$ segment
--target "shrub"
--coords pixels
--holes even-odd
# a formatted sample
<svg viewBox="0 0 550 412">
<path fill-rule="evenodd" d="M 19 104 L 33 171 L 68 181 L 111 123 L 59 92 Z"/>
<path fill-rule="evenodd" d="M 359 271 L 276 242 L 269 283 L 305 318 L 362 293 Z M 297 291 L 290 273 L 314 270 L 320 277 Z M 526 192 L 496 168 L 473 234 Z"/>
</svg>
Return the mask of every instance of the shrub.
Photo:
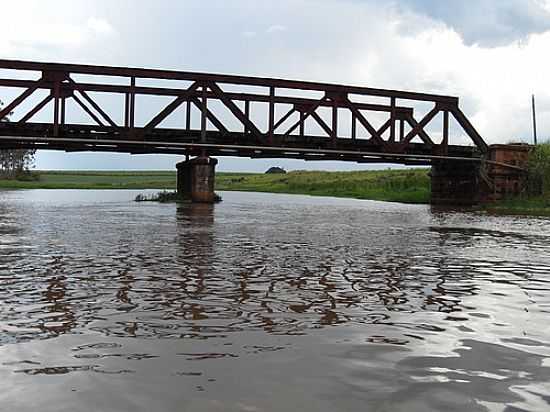
<svg viewBox="0 0 550 412">
<path fill-rule="evenodd" d="M 534 147 L 529 156 L 528 165 L 528 189 L 530 194 L 535 195 L 546 195 L 550 194 L 550 143 L 544 143 Z"/>
</svg>

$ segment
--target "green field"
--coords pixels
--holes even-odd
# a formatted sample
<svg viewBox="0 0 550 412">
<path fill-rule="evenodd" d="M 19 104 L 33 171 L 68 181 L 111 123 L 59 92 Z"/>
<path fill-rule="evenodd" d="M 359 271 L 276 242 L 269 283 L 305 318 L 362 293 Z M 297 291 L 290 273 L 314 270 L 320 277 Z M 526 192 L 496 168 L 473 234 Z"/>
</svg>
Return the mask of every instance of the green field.
<svg viewBox="0 0 550 412">
<path fill-rule="evenodd" d="M 283 174 L 243 173 L 216 173 L 216 191 L 242 191 L 299 194 L 322 196 L 344 197 L 408 203 L 429 203 L 430 187 L 429 168 L 400 170 L 381 170 L 338 172 L 312 171 L 295 171 Z M 21 181 L 17 180 L 0 180 L 0 189 L 152 189 L 174 191 L 176 186 L 176 171 L 41 171 L 33 173 L 39 176 L 38 180 Z M 481 207 L 477 208 L 492 213 L 543 216 L 550 216 L 550 199 L 542 196 L 536 197 L 512 199 Z"/>
<path fill-rule="evenodd" d="M 176 182 L 176 176 L 175 172 L 169 171 L 69 171 L 38 171 L 33 173 L 40 177 L 36 180 L 23 181 L 17 180 L 0 180 L 0 188 L 17 189 L 150 189 L 174 189 Z"/>
<path fill-rule="evenodd" d="M 251 191 L 345 197 L 413 203 L 425 203 L 429 202 L 430 188 L 429 169 L 410 169 L 406 170 L 383 170 L 342 172 L 296 171 L 285 174 L 235 173 L 217 173 L 216 178 L 216 190 Z M 176 174 L 172 171 L 42 171 L 37 173 L 40 179 L 33 181 L 0 180 L 0 188 L 15 189 L 160 189 L 175 190 Z"/>
<path fill-rule="evenodd" d="M 285 174 L 261 174 L 221 173 L 217 176 L 216 189 L 221 190 L 233 190 L 314 195 L 323 196 L 343 197 L 412 203 L 428 203 L 430 196 L 430 186 L 429 169 L 409 169 L 407 170 L 381 170 L 342 172 L 296 171 Z"/>
</svg>

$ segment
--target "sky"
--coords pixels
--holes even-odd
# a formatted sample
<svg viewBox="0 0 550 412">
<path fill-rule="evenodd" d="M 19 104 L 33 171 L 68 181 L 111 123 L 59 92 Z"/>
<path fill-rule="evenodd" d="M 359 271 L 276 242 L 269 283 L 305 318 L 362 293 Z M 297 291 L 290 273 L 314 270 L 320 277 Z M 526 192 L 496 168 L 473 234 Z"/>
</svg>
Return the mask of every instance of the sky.
<svg viewBox="0 0 550 412">
<path fill-rule="evenodd" d="M 550 0 L 391 0 L 382 2 L 375 0 L 219 0 L 199 1 L 173 0 L 137 1 L 129 0 L 51 0 L 20 0 L 3 4 L 0 20 L 0 57 L 11 59 L 142 67 L 261 76 L 339 83 L 380 88 L 401 89 L 458 96 L 463 110 L 487 142 L 532 141 L 531 94 L 536 94 L 539 137 L 545 139 L 550 132 Z M 171 169 L 180 158 L 176 156 L 53 152 L 38 152 L 36 167 L 42 169 Z M 228 171 L 262 171 L 275 164 L 290 169 L 363 169 L 367 166 L 341 162 L 306 162 L 294 160 L 261 160 L 222 158 L 217 169 Z"/>
</svg>

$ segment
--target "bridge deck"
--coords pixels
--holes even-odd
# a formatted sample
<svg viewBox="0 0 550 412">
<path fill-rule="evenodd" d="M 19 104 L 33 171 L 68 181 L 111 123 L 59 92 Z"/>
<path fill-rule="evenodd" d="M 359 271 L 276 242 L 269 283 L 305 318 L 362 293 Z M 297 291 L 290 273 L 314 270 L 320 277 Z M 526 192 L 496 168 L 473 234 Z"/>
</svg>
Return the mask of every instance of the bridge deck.
<svg viewBox="0 0 550 412">
<path fill-rule="evenodd" d="M 233 156 L 255 158 L 293 158 L 307 160 L 338 160 L 365 163 L 393 163 L 427 165 L 437 159 L 459 158 L 463 160 L 479 158 L 480 154 L 476 147 L 449 145 L 445 155 L 438 154 L 424 144 L 414 143 L 408 146 L 407 152 L 391 151 L 391 146 L 386 153 L 381 150 L 381 146 L 370 140 L 354 140 L 343 138 L 334 140 L 321 136 L 292 136 L 274 135 L 274 141 L 284 141 L 284 145 L 260 145 L 252 138 L 237 132 L 222 133 L 215 131 L 207 131 L 206 139 L 202 139 L 200 130 L 183 131 L 176 129 L 157 129 L 144 138 L 132 137 L 125 131 L 86 125 L 65 125 L 60 128 L 57 136 L 52 136 L 52 125 L 45 123 L 29 123 L 22 127 L 15 123 L 1 122 L 0 127 L 0 148 L 52 150 L 60 150 L 70 152 L 88 151 L 107 152 L 122 152 L 134 154 L 143 154 L 152 153 L 196 156 L 206 151 L 213 156 Z"/>
</svg>

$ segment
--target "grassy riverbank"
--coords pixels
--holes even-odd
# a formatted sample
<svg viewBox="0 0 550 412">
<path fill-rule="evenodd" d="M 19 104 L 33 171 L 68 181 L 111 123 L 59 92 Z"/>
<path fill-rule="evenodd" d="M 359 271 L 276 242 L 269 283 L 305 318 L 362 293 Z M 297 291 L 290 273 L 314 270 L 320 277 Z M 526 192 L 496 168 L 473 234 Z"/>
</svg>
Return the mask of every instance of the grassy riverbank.
<svg viewBox="0 0 550 412">
<path fill-rule="evenodd" d="M 410 203 L 428 203 L 430 195 L 429 169 L 383 170 L 340 172 L 308 171 L 296 171 L 283 174 L 241 173 L 218 173 L 216 177 L 216 191 L 242 191 L 299 194 L 322 196 L 344 197 Z M 176 186 L 176 173 L 172 171 L 40 171 L 38 180 L 19 181 L 13 180 L 0 180 L 0 189 L 152 189 L 173 191 Z M 543 196 L 512 199 L 480 207 L 480 209 L 490 213 L 541 216 L 550 216 L 550 198 Z"/>
<path fill-rule="evenodd" d="M 483 210 L 484 210 L 490 213 L 508 215 L 542 216 L 550 216 L 550 199 L 540 196 L 536 197 L 530 197 L 511 199 L 499 201 L 498 203 L 483 206 Z"/>
<path fill-rule="evenodd" d="M 410 169 L 408 170 L 385 170 L 342 172 L 298 171 L 283 174 L 241 173 L 218 173 L 216 177 L 216 190 L 249 191 L 343 197 L 415 203 L 428 203 L 430 191 L 428 169 Z M 11 189 L 161 189 L 174 190 L 176 183 L 176 173 L 169 171 L 40 171 L 38 180 L 26 181 L 0 180 L 0 188 Z"/>
<path fill-rule="evenodd" d="M 385 170 L 338 172 L 306 171 L 297 171 L 284 174 L 240 174 L 222 173 L 217 178 L 216 189 L 221 190 L 231 190 L 282 193 L 315 195 L 320 196 L 347 197 L 354 198 L 411 203 L 428 203 L 430 195 L 430 180 L 428 174 L 428 169 L 410 169 L 408 170 Z"/>
<path fill-rule="evenodd" d="M 9 189 L 170 189 L 174 190 L 176 183 L 176 172 L 168 171 L 56 171 L 40 171 L 35 173 L 40 177 L 36 180 L 21 181 L 15 180 L 4 180 L 0 179 L 0 188 Z"/>
<path fill-rule="evenodd" d="M 497 203 L 484 206 L 484 210 L 493 213 L 515 215 L 550 216 L 550 143 L 546 142 L 535 146 L 531 149 L 527 163 L 527 183 L 524 192 L 521 196 L 501 201 Z"/>
</svg>

